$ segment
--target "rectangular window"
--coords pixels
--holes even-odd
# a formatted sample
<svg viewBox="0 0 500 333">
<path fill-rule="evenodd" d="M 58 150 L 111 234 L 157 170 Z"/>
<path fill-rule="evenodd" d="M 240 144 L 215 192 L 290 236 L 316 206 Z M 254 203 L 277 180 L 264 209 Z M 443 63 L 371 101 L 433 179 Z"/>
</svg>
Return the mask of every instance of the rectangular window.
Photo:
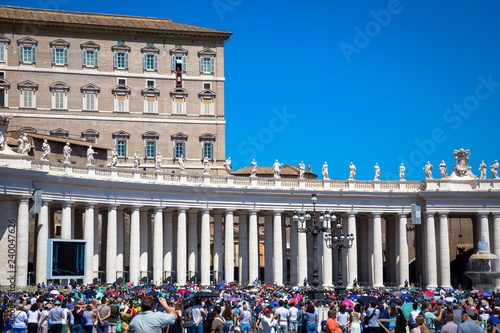
<svg viewBox="0 0 500 333">
<path fill-rule="evenodd" d="M 178 114 L 182 114 L 183 112 L 183 98 L 175 98 L 175 113 Z"/>
<path fill-rule="evenodd" d="M 118 157 L 125 157 L 126 155 L 126 140 L 122 139 L 117 141 L 117 151 Z"/>
<path fill-rule="evenodd" d="M 149 70 L 153 70 L 155 69 L 154 64 L 154 55 L 146 55 L 146 69 Z"/>
<path fill-rule="evenodd" d="M 23 62 L 27 63 L 31 63 L 32 61 L 32 48 L 30 47 L 24 47 L 23 50 Z"/>
<path fill-rule="evenodd" d="M 213 144 L 211 143 L 204 143 L 203 148 L 203 158 L 213 159 Z"/>
<path fill-rule="evenodd" d="M 64 49 L 56 49 L 55 52 L 55 64 L 64 64 Z"/>
<path fill-rule="evenodd" d="M 145 112 L 152 113 L 156 112 L 155 111 L 155 97 L 149 96 L 147 96 L 146 99 L 146 105 Z"/>
<path fill-rule="evenodd" d="M 23 103 L 24 107 L 28 108 L 32 108 L 33 106 L 33 91 L 24 91 L 23 94 Z"/>
<path fill-rule="evenodd" d="M 55 108 L 58 109 L 63 109 L 64 107 L 64 92 L 55 92 Z"/>
<path fill-rule="evenodd" d="M 174 158 L 180 158 L 181 156 L 185 157 L 185 143 L 183 142 L 176 142 L 175 145 L 174 154 Z"/>
<path fill-rule="evenodd" d="M 154 44 L 155 43 L 150 43 L 150 42 L 145 45 L 149 46 L 153 46 Z"/>
<path fill-rule="evenodd" d="M 95 110 L 95 101 L 96 95 L 92 93 L 87 93 L 86 96 L 86 110 Z"/>
<path fill-rule="evenodd" d="M 147 141 L 146 146 L 146 157 L 149 158 L 154 158 L 156 154 L 155 149 L 155 141 Z"/>
<path fill-rule="evenodd" d="M 211 104 L 212 104 L 210 99 L 204 99 L 203 102 L 203 114 L 206 115 L 210 115 L 211 113 Z"/>
<path fill-rule="evenodd" d="M 5 107 L 5 91 L 4 89 L 0 89 L 0 107 Z"/>
<path fill-rule="evenodd" d="M 202 72 L 205 73 L 210 73 L 211 71 L 211 59 L 209 58 L 203 58 L 202 61 Z"/>
<path fill-rule="evenodd" d="M 4 44 L 3 44 L 1 45 L 0 46 L 0 60 L 1 62 L 5 62 L 6 61 L 5 54 L 6 52 L 5 51 L 6 49 Z"/>
<path fill-rule="evenodd" d="M 5 79 L 5 72 L 0 72 L 0 79 Z"/>
<path fill-rule="evenodd" d="M 117 111 L 127 111 L 125 105 L 126 101 L 126 97 L 124 96 L 117 96 Z"/>
<path fill-rule="evenodd" d="M 86 66 L 91 67 L 93 67 L 95 63 L 94 55 L 94 51 L 86 51 Z"/>
<path fill-rule="evenodd" d="M 124 44 L 124 41 L 117 41 L 117 44 Z"/>
<path fill-rule="evenodd" d="M 203 83 L 203 89 L 206 90 L 211 90 L 211 83 Z"/>
<path fill-rule="evenodd" d="M 118 79 L 118 85 L 126 85 L 126 79 Z"/>
<path fill-rule="evenodd" d="M 155 85 L 155 81 L 151 80 L 147 80 L 147 87 L 154 87 Z"/>
<path fill-rule="evenodd" d="M 117 53 L 117 68 L 125 68 L 125 53 Z"/>
</svg>

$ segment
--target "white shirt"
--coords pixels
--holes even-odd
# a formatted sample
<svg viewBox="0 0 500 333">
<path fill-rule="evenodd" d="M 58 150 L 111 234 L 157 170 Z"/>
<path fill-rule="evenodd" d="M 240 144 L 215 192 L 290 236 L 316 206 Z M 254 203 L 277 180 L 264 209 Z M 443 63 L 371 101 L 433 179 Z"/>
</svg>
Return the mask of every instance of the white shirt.
<svg viewBox="0 0 500 333">
<path fill-rule="evenodd" d="M 279 307 L 279 308 L 275 310 L 275 314 L 280 314 L 280 324 L 287 324 L 288 317 L 289 315 L 289 311 L 283 307 Z"/>
<path fill-rule="evenodd" d="M 28 311 L 27 313 L 28 319 L 28 323 L 38 323 L 38 320 L 40 316 L 40 312 L 38 310 L 36 311 Z"/>
<path fill-rule="evenodd" d="M 299 310 L 294 306 L 295 307 L 290 308 L 289 311 L 290 316 L 290 320 L 295 320 L 293 321 L 297 320 L 297 315 Z"/>
</svg>

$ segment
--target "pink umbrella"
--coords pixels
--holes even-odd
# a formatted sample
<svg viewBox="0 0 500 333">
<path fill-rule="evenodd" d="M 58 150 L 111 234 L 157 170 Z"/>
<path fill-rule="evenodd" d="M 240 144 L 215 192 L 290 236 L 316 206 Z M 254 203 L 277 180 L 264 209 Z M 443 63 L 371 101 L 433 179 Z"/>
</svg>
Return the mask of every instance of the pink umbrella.
<svg viewBox="0 0 500 333">
<path fill-rule="evenodd" d="M 303 299 L 303 296 L 301 295 L 296 295 L 295 298 L 299 300 Z"/>
<path fill-rule="evenodd" d="M 341 303 L 344 304 L 349 308 L 352 308 L 354 304 L 349 300 L 345 300 Z"/>
</svg>

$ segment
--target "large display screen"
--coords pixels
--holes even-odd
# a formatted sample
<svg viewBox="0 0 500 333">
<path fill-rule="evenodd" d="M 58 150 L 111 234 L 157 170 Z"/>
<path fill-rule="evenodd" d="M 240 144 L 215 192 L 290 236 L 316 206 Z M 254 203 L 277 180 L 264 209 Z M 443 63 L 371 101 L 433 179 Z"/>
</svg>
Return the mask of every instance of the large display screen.
<svg viewBox="0 0 500 333">
<path fill-rule="evenodd" d="M 86 241 L 79 240 L 48 239 L 48 266 L 47 277 L 50 279 L 81 279 L 85 277 L 86 273 L 86 248 L 87 244 Z"/>
</svg>

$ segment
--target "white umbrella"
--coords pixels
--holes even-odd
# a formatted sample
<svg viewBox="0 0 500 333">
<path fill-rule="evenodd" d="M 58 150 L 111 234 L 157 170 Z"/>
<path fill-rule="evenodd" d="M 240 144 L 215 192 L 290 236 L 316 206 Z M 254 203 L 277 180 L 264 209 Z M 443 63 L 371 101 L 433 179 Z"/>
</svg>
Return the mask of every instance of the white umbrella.
<svg viewBox="0 0 500 333">
<path fill-rule="evenodd" d="M 57 290 L 53 290 L 49 292 L 51 293 L 49 294 L 56 295 L 60 295 L 60 292 Z"/>
</svg>

